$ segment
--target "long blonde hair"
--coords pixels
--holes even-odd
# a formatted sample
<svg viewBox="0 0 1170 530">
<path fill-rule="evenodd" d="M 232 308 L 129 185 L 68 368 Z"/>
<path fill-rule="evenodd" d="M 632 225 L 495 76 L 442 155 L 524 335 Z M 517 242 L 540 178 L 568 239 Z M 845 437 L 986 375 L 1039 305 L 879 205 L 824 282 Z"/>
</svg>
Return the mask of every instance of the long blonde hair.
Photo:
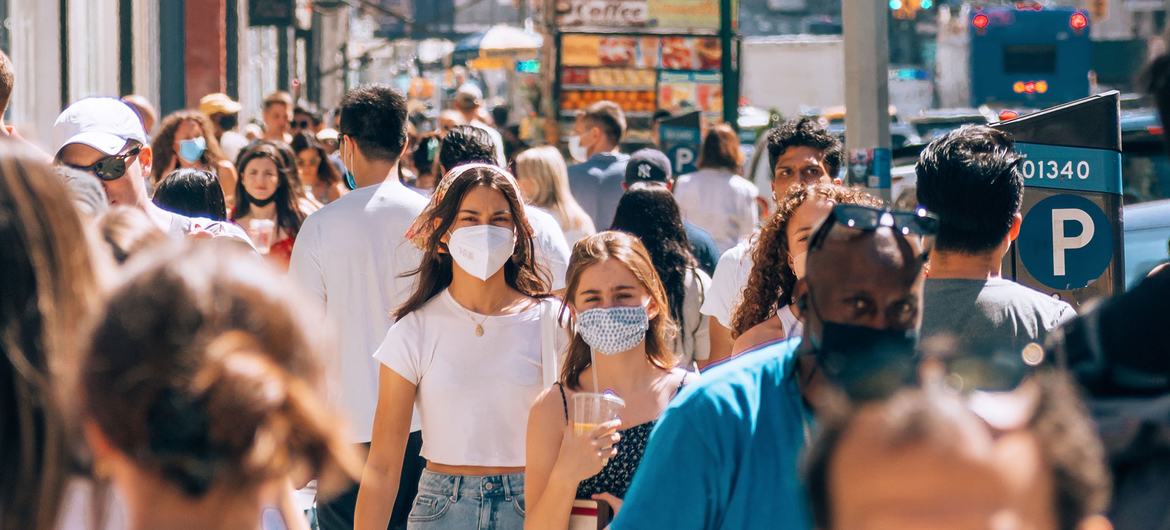
<svg viewBox="0 0 1170 530">
<path fill-rule="evenodd" d="M 530 204 L 547 210 L 553 215 L 564 230 L 590 231 L 591 220 L 572 195 L 569 186 L 566 162 L 560 152 L 553 146 L 543 146 L 526 150 L 518 155 L 515 160 L 517 179 L 532 181 L 538 190 L 529 199 Z"/>
<path fill-rule="evenodd" d="M 677 327 L 670 315 L 668 298 L 647 250 L 638 238 L 627 233 L 615 231 L 604 231 L 578 241 L 573 250 L 566 275 L 565 304 L 575 306 L 577 302 L 575 295 L 584 272 L 591 267 L 609 259 L 616 260 L 628 268 L 659 308 L 658 314 L 650 321 L 645 340 L 646 354 L 651 363 L 660 368 L 669 370 L 678 363 L 672 347 L 677 331 Z M 580 389 L 580 376 L 591 364 L 592 360 L 589 346 L 580 335 L 574 333 L 560 376 L 560 382 L 571 389 Z M 569 329 L 575 329 L 575 322 Z"/>
</svg>

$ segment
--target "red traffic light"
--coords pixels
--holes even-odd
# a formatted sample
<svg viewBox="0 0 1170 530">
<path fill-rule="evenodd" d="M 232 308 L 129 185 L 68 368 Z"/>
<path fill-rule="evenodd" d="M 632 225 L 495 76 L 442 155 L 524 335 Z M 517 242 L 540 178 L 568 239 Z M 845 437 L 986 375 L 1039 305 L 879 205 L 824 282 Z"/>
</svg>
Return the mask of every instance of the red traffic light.
<svg viewBox="0 0 1170 530">
<path fill-rule="evenodd" d="M 1070 16 L 1069 24 L 1072 29 L 1079 31 L 1085 29 L 1088 25 L 1088 18 L 1084 13 L 1080 12 L 1076 12 Z"/>
<path fill-rule="evenodd" d="M 973 26 L 979 30 L 983 30 L 987 28 L 990 22 L 988 17 L 984 14 L 978 14 L 973 17 L 972 22 Z"/>
</svg>

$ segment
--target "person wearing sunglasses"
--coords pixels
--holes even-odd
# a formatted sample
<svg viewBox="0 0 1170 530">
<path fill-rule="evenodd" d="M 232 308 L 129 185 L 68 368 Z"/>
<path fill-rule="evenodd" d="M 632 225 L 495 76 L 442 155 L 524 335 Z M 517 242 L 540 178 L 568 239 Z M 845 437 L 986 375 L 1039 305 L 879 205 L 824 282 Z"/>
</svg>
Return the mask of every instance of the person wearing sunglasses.
<svg viewBox="0 0 1170 530">
<path fill-rule="evenodd" d="M 1043 344 L 1050 331 L 1076 315 L 1070 304 L 1004 278 L 1001 269 L 1006 253 L 1019 234 L 1022 220 L 1020 209 L 1024 188 L 1024 181 L 1019 165 L 1023 158 L 1015 149 L 1009 134 L 984 126 L 967 126 L 951 132 L 931 142 L 921 154 L 916 168 L 918 202 L 939 217 L 940 228 L 924 295 L 922 338 L 963 355 L 975 354 L 1021 361 L 1024 348 L 1033 343 Z"/>
<path fill-rule="evenodd" d="M 61 113 L 54 124 L 52 133 L 56 150 L 55 159 L 56 163 L 92 174 L 100 180 L 111 206 L 121 205 L 141 209 L 163 231 L 173 235 L 208 234 L 214 237 L 227 237 L 252 246 L 251 242 L 242 229 L 235 225 L 203 218 L 193 218 L 166 211 L 152 202 L 148 196 L 146 181 L 153 161 L 153 151 L 147 142 L 143 126 L 136 113 L 123 102 L 110 98 L 86 98 L 72 104 Z"/>
<path fill-rule="evenodd" d="M 917 364 L 916 341 L 924 271 L 936 220 L 925 212 L 900 212 L 854 205 L 836 205 L 810 238 L 805 276 L 794 284 L 793 295 L 800 309 L 804 335 L 757 349 L 709 373 L 681 393 L 667 408 L 652 435 L 645 456 L 612 528 L 619 530 L 647 528 L 809 529 L 810 520 L 799 478 L 799 459 L 815 424 L 816 412 L 832 394 L 842 392 L 855 400 L 887 396 L 913 381 Z"/>
<path fill-rule="evenodd" d="M 989 426 L 956 395 L 932 387 L 904 390 L 889 400 L 823 413 L 820 433 L 807 455 L 805 481 L 816 527 L 822 530 L 866 529 L 875 530 L 966 529 L 1006 528 L 1036 530 L 1108 530 L 1113 527 L 1103 515 L 1109 499 L 1109 480 L 1104 451 L 1086 411 L 1065 374 L 1052 371 L 1037 376 L 1038 404 L 1019 426 L 1005 431 Z"/>
</svg>

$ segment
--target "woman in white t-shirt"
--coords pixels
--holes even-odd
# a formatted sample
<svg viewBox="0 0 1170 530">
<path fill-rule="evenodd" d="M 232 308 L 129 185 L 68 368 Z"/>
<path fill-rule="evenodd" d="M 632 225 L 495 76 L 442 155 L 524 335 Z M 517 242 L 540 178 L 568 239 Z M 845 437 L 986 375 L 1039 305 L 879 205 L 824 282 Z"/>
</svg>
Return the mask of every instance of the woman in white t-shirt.
<svg viewBox="0 0 1170 530">
<path fill-rule="evenodd" d="M 475 528 L 513 530 L 522 529 L 524 513 L 525 428 L 530 404 L 556 375 L 557 344 L 568 340 L 555 315 L 560 303 L 548 297 L 549 285 L 535 261 L 533 236 L 513 177 L 497 167 L 478 163 L 456 167 L 445 177 L 409 235 L 424 252 L 414 293 L 395 313 L 396 321 L 373 357 L 381 361 L 379 396 L 370 451 L 357 500 L 354 527 L 358 530 L 386 529 L 394 505 L 402 460 L 412 420 L 412 403 L 417 407 L 423 438 L 422 455 L 427 461 L 409 517 L 409 529 L 452 529 Z"/>
<path fill-rule="evenodd" d="M 752 257 L 753 265 L 743 292 L 743 300 L 734 312 L 731 330 L 735 341 L 732 348 L 733 356 L 760 345 L 803 335 L 798 311 L 792 304 L 792 292 L 797 280 L 803 278 L 805 273 L 804 261 L 811 233 L 829 214 L 835 204 L 853 204 L 880 207 L 881 201 L 858 188 L 848 188 L 833 184 L 819 183 L 811 185 L 795 185 L 779 200 L 777 211 L 762 229 L 754 246 Z"/>
<path fill-rule="evenodd" d="M 751 236 L 758 221 L 757 186 L 738 174 L 743 160 L 737 135 L 731 127 L 724 123 L 711 127 L 703 142 L 698 162 L 699 171 L 681 176 L 674 187 L 675 196 L 685 219 L 707 232 L 712 236 L 720 252 L 724 252 Z"/>
</svg>

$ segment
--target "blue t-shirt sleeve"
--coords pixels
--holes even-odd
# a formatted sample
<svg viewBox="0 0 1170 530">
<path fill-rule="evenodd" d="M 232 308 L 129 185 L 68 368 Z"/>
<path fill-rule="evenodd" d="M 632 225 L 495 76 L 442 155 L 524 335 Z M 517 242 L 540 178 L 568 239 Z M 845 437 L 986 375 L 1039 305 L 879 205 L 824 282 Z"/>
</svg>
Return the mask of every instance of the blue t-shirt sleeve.
<svg viewBox="0 0 1170 530">
<path fill-rule="evenodd" d="M 718 526 L 719 514 L 717 508 L 727 482 L 719 475 L 723 466 L 719 465 L 713 429 L 703 427 L 707 424 L 704 403 L 677 403 L 667 409 L 653 431 L 646 451 L 616 519 L 610 527 L 615 530 L 626 530 L 664 528 L 679 530 L 712 528 Z M 680 395 L 676 400 L 683 400 L 685 396 Z"/>
</svg>

